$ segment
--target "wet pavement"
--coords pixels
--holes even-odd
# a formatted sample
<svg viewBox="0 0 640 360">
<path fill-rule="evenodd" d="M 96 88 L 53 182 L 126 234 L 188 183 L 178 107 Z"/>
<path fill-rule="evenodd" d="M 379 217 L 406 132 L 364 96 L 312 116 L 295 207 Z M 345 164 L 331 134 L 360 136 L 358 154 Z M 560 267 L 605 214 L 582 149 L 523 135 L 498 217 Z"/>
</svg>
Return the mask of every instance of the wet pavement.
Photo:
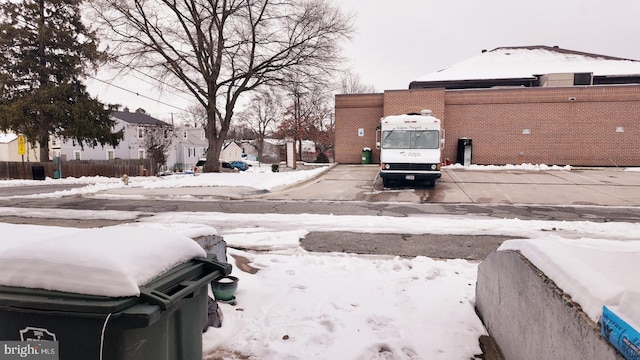
<svg viewBox="0 0 640 360">
<path fill-rule="evenodd" d="M 640 206 L 640 172 L 614 168 L 590 168 L 586 169 L 530 171 L 524 170 L 469 170 L 457 168 L 443 168 L 442 176 L 433 188 L 409 183 L 388 188 L 384 188 L 378 174 L 378 165 L 338 165 L 322 176 L 307 183 L 280 191 L 257 195 L 257 197 L 270 200 L 315 201 L 357 201 L 380 202 L 437 203 L 484 204 L 529 204 L 575 206 Z"/>
</svg>

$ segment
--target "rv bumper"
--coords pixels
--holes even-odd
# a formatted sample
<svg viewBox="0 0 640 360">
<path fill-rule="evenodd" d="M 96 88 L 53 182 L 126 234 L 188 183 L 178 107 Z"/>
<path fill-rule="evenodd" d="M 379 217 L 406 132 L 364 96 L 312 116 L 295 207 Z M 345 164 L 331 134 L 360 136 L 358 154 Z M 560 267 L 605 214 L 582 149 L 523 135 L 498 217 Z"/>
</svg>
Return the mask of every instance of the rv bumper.
<svg viewBox="0 0 640 360">
<path fill-rule="evenodd" d="M 441 177 L 441 173 L 439 171 L 427 172 L 412 172 L 390 171 L 381 171 L 380 176 L 384 179 L 391 180 L 422 181 L 428 181 L 435 180 Z"/>
</svg>

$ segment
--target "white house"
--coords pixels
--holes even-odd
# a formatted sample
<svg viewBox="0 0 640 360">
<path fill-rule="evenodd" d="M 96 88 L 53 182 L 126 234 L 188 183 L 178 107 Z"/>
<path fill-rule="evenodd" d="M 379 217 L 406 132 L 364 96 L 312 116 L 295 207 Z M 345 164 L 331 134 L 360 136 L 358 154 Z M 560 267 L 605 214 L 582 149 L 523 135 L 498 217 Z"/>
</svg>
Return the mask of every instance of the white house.
<svg viewBox="0 0 640 360">
<path fill-rule="evenodd" d="M 285 142 L 282 140 L 266 138 L 263 142 L 263 149 L 261 161 L 269 163 L 277 163 L 281 161 L 280 153 L 284 153 Z M 258 140 L 245 140 L 241 142 L 245 154 L 248 159 L 258 161 Z"/>
<path fill-rule="evenodd" d="M 174 171 L 191 170 L 200 158 L 206 157 L 206 151 L 208 147 L 208 142 L 205 136 L 204 128 L 185 126 L 175 127 L 175 136 L 174 141 L 167 156 L 167 166 Z"/>
<path fill-rule="evenodd" d="M 0 161 L 16 162 L 25 161 L 40 161 L 38 160 L 40 150 L 37 144 L 33 147 L 27 142 L 25 148 L 26 151 L 25 156 L 18 154 L 18 135 L 11 133 L 6 133 L 0 132 Z"/>
<path fill-rule="evenodd" d="M 61 141 L 58 139 L 52 139 L 50 146 L 52 157 L 60 156 L 64 160 L 100 160 L 123 159 L 127 160 L 136 159 L 143 159 L 147 158 L 146 149 L 144 143 L 146 129 L 159 126 L 166 127 L 171 127 L 171 125 L 140 112 L 130 112 L 125 107 L 124 111 L 117 111 L 113 112 L 112 117 L 116 122 L 114 133 L 124 128 L 124 136 L 116 148 L 108 145 L 103 146 L 91 147 L 86 146 L 82 147 L 74 140 Z"/>
<path fill-rule="evenodd" d="M 221 161 L 229 162 L 233 161 L 242 160 L 244 151 L 240 145 L 235 141 L 226 141 L 221 149 L 220 158 Z"/>
<path fill-rule="evenodd" d="M 174 171 L 192 170 L 200 158 L 206 158 L 206 152 L 208 148 L 208 141 L 205 136 L 205 130 L 201 127 L 182 126 L 175 128 L 175 139 L 167 156 L 167 167 Z M 220 154 L 219 160 L 228 162 L 243 159 L 243 149 L 236 141 L 227 141 L 224 144 Z"/>
</svg>

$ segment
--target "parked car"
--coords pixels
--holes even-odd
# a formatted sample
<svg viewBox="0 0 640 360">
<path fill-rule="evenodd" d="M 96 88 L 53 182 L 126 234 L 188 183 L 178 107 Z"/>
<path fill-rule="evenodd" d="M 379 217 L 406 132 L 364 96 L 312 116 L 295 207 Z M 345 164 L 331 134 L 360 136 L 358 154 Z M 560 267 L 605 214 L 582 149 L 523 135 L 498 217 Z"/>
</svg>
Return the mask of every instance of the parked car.
<svg viewBox="0 0 640 360">
<path fill-rule="evenodd" d="M 238 160 L 234 161 L 232 161 L 229 163 L 232 168 L 237 169 L 241 171 L 246 171 L 250 166 L 249 164 L 244 161 Z"/>
<path fill-rule="evenodd" d="M 243 162 L 246 167 L 246 168 L 242 169 L 242 164 L 238 164 L 232 165 L 235 161 L 230 163 L 231 162 L 220 161 L 220 163 L 222 170 L 227 169 L 226 171 L 234 170 L 238 170 L 243 171 L 247 169 L 249 165 Z M 200 159 L 198 161 L 194 167 L 193 172 L 196 173 L 202 173 L 203 171 L 204 166 L 206 163 L 206 159 Z"/>
<path fill-rule="evenodd" d="M 206 162 L 206 159 L 200 159 L 196 164 L 194 167 L 193 172 L 196 173 L 202 173 L 203 171 L 204 166 Z"/>
</svg>

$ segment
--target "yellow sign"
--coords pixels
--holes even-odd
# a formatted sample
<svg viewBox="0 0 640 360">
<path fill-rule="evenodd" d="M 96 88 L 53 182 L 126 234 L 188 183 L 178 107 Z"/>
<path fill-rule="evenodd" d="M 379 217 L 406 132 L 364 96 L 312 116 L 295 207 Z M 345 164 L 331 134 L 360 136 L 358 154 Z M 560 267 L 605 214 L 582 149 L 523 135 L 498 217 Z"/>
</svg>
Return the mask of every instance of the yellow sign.
<svg viewBox="0 0 640 360">
<path fill-rule="evenodd" d="M 23 135 L 18 135 L 17 141 L 18 143 L 18 155 L 25 155 L 26 153 L 26 143 L 25 136 Z"/>
</svg>

